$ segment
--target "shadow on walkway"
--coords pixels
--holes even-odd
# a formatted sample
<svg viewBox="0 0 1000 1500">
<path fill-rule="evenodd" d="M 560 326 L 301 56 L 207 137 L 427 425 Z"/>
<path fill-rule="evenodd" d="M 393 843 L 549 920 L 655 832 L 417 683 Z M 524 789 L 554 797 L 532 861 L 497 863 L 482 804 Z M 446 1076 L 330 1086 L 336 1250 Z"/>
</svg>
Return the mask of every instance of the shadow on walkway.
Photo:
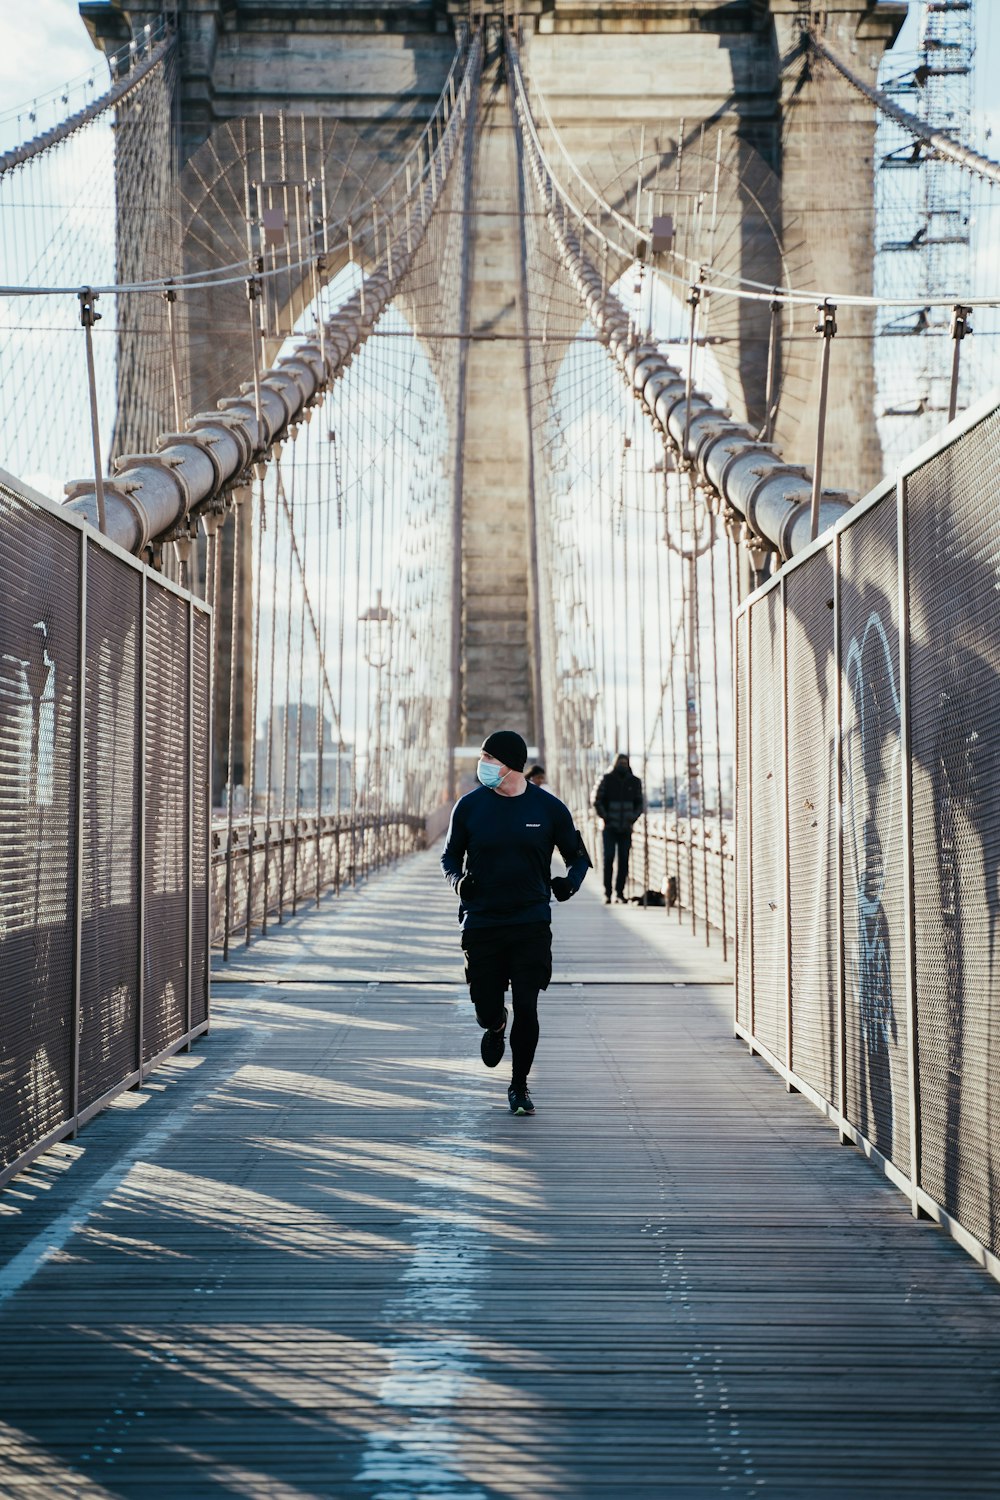
<svg viewBox="0 0 1000 1500">
<path fill-rule="evenodd" d="M 215 974 L 213 1033 L 0 1193 L 0 1340 L 5 1354 L 0 1422 L 0 1494 L 13 1497 L 366 1497 L 370 1500 L 616 1497 L 996 1494 L 1000 1293 L 939 1229 L 911 1221 L 905 1201 L 731 1036 L 729 978 L 720 958 L 661 911 L 605 908 L 590 889 L 556 912 L 556 981 L 543 1000 L 534 1119 L 512 1119 L 505 1105 L 506 1070 L 485 1071 L 462 975 L 454 901 L 430 852 L 316 914 L 301 916 Z"/>
</svg>

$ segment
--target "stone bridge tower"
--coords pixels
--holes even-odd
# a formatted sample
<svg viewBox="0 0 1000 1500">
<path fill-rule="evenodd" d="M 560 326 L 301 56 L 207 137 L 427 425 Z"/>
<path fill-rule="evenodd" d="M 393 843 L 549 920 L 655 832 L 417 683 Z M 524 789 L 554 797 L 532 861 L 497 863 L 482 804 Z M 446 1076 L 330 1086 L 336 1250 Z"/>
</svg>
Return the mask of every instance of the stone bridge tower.
<svg viewBox="0 0 1000 1500">
<path fill-rule="evenodd" d="M 573 155 L 612 176 L 612 142 L 641 131 L 691 141 L 705 128 L 718 129 L 760 160 L 775 184 L 770 211 L 801 285 L 867 293 L 873 280 L 872 108 L 831 70 L 805 65 L 800 29 L 811 21 L 861 76 L 870 81 L 905 17 L 906 3 L 836 0 L 819 10 L 801 0 L 650 0 L 628 8 L 609 0 L 526 0 L 518 18 L 528 81 L 543 92 L 559 133 Z M 524 241 L 516 145 L 498 45 L 484 66 L 474 201 L 467 221 L 468 328 L 460 419 L 463 440 L 458 484 L 463 562 L 460 743 L 473 744 L 499 723 L 521 726 L 529 740 L 545 744 L 534 621 L 533 474 L 522 331 Z M 198 0 L 176 0 L 167 7 L 181 37 L 175 108 L 180 169 L 226 123 L 291 111 L 346 122 L 372 154 L 400 151 L 428 117 L 450 66 L 456 29 L 471 13 L 453 0 Z M 824 480 L 861 494 L 881 475 L 869 315 L 845 310 L 840 341 L 833 364 Z M 784 366 L 798 375 L 794 399 L 780 409 L 774 438 L 791 462 L 812 460 L 815 350 L 784 350 Z M 736 414 L 760 421 L 764 391 L 761 310 L 759 304 L 741 315 L 739 377 L 728 398 Z M 80 11 L 98 45 L 115 48 L 163 9 L 126 0 L 83 0 Z M 191 369 L 194 396 L 212 386 L 210 370 Z M 503 25 L 498 15 L 477 8 L 495 39 Z M 750 258 L 744 274 L 762 269 Z"/>
</svg>

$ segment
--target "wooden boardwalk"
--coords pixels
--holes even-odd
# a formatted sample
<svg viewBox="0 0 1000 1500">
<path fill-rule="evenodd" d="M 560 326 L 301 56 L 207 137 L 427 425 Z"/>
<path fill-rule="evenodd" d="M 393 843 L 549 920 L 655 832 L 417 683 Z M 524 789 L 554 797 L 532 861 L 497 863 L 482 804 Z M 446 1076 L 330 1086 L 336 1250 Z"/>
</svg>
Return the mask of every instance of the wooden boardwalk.
<svg viewBox="0 0 1000 1500">
<path fill-rule="evenodd" d="M 418 1500 L 629 1500 L 633 1497 L 1000 1495 L 1000 1289 L 938 1228 L 911 1220 L 906 1202 L 804 1102 L 732 1039 L 725 966 L 663 912 L 604 908 L 593 887 L 556 913 L 557 979 L 543 1001 L 533 1120 L 512 1119 L 505 1105 L 506 1070 L 485 1071 L 461 974 L 453 900 L 428 853 L 301 920 L 216 973 L 213 1033 L 0 1193 L 0 1496 L 127 1497 Z"/>
</svg>

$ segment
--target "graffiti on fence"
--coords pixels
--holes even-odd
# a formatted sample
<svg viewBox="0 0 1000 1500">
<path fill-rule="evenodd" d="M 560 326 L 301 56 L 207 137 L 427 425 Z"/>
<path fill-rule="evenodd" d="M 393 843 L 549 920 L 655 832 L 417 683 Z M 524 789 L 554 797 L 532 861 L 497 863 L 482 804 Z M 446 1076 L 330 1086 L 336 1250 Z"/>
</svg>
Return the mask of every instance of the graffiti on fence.
<svg viewBox="0 0 1000 1500">
<path fill-rule="evenodd" d="M 857 1074 L 862 1131 L 888 1159 L 893 1155 L 894 1109 L 890 1046 L 899 1040 L 892 984 L 890 928 L 883 899 L 886 893 L 885 843 L 899 822 L 900 703 L 892 651 L 880 615 L 872 611 L 860 637 L 851 637 L 844 662 L 849 693 L 844 736 L 844 804 L 845 900 L 853 889 L 855 906 L 854 951 L 849 957 L 858 1016 Z"/>
</svg>

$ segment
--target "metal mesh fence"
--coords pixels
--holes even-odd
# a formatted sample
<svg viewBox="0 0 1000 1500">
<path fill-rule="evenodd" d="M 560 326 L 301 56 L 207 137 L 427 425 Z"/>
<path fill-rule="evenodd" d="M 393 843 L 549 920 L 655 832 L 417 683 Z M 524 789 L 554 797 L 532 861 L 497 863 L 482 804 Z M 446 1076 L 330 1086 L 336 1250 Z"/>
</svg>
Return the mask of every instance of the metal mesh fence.
<svg viewBox="0 0 1000 1500">
<path fill-rule="evenodd" d="M 209 1000 L 209 901 L 210 819 L 208 791 L 210 780 L 210 689 L 211 625 L 207 615 L 195 611 L 193 623 L 192 698 L 192 784 L 195 789 L 205 788 L 205 796 L 192 808 L 191 952 L 191 999 L 190 1024 L 197 1027 L 207 1020 Z"/>
<path fill-rule="evenodd" d="M 905 995 L 904 858 L 901 804 L 898 578 L 895 495 L 891 494 L 844 531 L 841 540 L 842 761 L 845 985 L 845 1047 L 848 1120 L 903 1172 L 909 1170 Z"/>
<path fill-rule="evenodd" d="M 139 1077 L 139 1062 L 186 1040 L 207 1021 L 208 851 L 208 721 L 209 631 L 205 611 L 40 497 L 0 474 L 0 1000 L 0 1183 L 48 1143 L 74 1130 L 118 1089 Z M 159 839 L 167 809 L 182 831 Z M 187 1016 L 189 962 L 193 1011 Z M 188 900 L 192 907 L 191 949 L 187 929 Z M 143 593 L 151 605 L 144 624 Z"/>
<path fill-rule="evenodd" d="M 138 1043 L 140 912 L 136 899 L 140 869 L 139 824 L 141 725 L 142 576 L 90 541 L 87 547 L 87 616 L 82 870 L 83 878 L 80 989 L 80 1108 L 90 1106 L 139 1066 Z"/>
<path fill-rule="evenodd" d="M 73 984 L 74 980 L 79 722 L 79 633 L 81 533 L 62 525 L 41 507 L 0 482 L 0 788 L 0 1174 L 36 1141 L 62 1126 L 73 1113 Z"/>
<path fill-rule="evenodd" d="M 749 614 L 744 614 L 737 619 L 735 627 L 736 741 L 737 745 L 735 797 L 736 841 L 736 972 L 735 999 L 737 1024 L 750 1027 L 752 1012 L 752 980 L 750 911 L 749 782 L 749 714 L 748 710 L 749 670 L 748 638 Z"/>
<path fill-rule="evenodd" d="M 753 800 L 751 836 L 753 945 L 751 955 L 756 1036 L 780 1059 L 785 1050 L 785 901 L 783 852 L 784 752 L 782 733 L 782 626 L 780 592 L 773 589 L 750 614 L 750 648 L 753 700 L 749 723 L 751 778 L 749 793 Z"/>
<path fill-rule="evenodd" d="M 789 575 L 786 586 L 788 767 L 788 820 L 792 1014 L 791 1063 L 797 1073 L 828 1098 L 837 1098 L 838 979 L 839 910 L 837 896 L 837 751 L 834 581 L 831 548 L 814 557 L 809 566 Z"/>
<path fill-rule="evenodd" d="M 909 577 L 909 716 L 911 731 L 915 980 L 919 1047 L 920 1179 L 927 1192 L 989 1248 L 997 1247 L 1000 1182 L 1000 1017 L 996 935 L 1000 901 L 1000 640 L 996 627 L 1000 522 L 994 501 L 1000 485 L 1000 413 L 994 413 L 974 430 L 915 470 L 906 480 L 906 552 Z"/>
<path fill-rule="evenodd" d="M 901 471 L 899 487 L 882 489 L 840 524 L 837 542 L 785 568 L 781 581 L 747 603 L 737 621 L 737 849 L 749 848 L 748 866 L 739 863 L 737 1029 L 782 1059 L 773 906 L 781 908 L 782 848 L 788 846 L 790 896 L 792 1038 L 790 1076 L 825 1101 L 846 1132 L 875 1149 L 918 1206 L 947 1219 L 995 1258 L 1000 1250 L 1000 982 L 996 944 L 1000 906 L 1000 637 L 996 628 L 1000 521 L 994 501 L 1000 482 L 1000 407 L 987 404 L 968 414 L 960 431 Z M 755 986 L 751 1013 L 742 976 L 751 965 Z M 788 764 L 787 808 L 779 791 L 782 757 Z M 780 704 L 787 702 L 787 746 L 781 739 Z M 748 630 L 751 682 L 741 661 Z M 743 895 L 748 879 L 753 889 L 752 913 Z M 785 629 L 784 673 L 779 643 Z M 845 1079 L 837 1071 L 842 1045 Z"/>
<path fill-rule="evenodd" d="M 187 610 L 183 602 L 159 584 L 147 584 L 146 627 L 145 863 L 144 1060 L 150 1060 L 179 1038 L 185 1029 L 189 990 L 187 966 L 189 857 L 188 673 Z"/>
</svg>

